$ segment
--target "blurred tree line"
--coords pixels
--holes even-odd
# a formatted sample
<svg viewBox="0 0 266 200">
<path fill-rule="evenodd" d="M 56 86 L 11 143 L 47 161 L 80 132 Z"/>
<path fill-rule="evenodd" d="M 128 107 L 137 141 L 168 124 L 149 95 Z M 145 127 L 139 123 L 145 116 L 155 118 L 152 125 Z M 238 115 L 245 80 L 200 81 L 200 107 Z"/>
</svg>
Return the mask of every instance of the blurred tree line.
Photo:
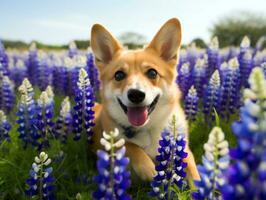
<svg viewBox="0 0 266 200">
<path fill-rule="evenodd" d="M 251 41 L 251 45 L 254 47 L 259 39 L 263 37 L 266 37 L 266 17 L 258 14 L 245 12 L 241 12 L 223 18 L 216 23 L 214 25 L 210 30 L 213 38 L 213 36 L 218 36 L 219 40 L 220 47 L 225 47 L 231 45 L 238 46 L 245 35 L 249 37 Z M 266 44 L 264 40 L 264 47 L 266 47 Z"/>
<path fill-rule="evenodd" d="M 251 45 L 254 47 L 259 39 L 263 37 L 266 38 L 266 17 L 253 13 L 242 12 L 227 16 L 226 16 L 217 21 L 214 25 L 210 28 L 211 36 L 218 36 L 219 40 L 220 47 L 224 47 L 232 45 L 238 46 L 245 35 L 249 37 L 251 41 Z M 139 48 L 146 44 L 146 37 L 140 34 L 133 32 L 126 32 L 121 34 L 118 38 L 122 43 L 130 49 L 134 49 Z M 21 41 L 2 40 L 6 48 L 10 48 L 27 49 L 31 44 Z M 35 41 L 38 48 L 45 49 L 67 49 L 69 44 L 59 45 L 53 45 L 45 44 Z M 85 50 L 89 47 L 90 42 L 87 40 L 73 40 L 76 44 L 77 48 Z M 196 44 L 196 46 L 204 48 L 206 47 L 205 41 L 200 38 L 195 38 L 192 42 Z M 264 39 L 263 47 L 266 47 L 266 43 Z"/>
</svg>

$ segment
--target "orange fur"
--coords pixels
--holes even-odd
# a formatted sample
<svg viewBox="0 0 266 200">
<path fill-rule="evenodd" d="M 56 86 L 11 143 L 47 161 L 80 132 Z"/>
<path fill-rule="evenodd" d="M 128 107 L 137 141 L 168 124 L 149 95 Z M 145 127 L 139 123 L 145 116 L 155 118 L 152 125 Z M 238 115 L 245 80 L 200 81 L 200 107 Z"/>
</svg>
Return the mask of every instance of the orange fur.
<svg viewBox="0 0 266 200">
<path fill-rule="evenodd" d="M 160 99 L 152 114 L 149 116 L 149 120 L 142 127 L 134 127 L 138 132 L 137 136 L 131 139 L 127 138 L 121 133 L 120 136 L 126 139 L 126 153 L 130 160 L 131 165 L 133 169 L 140 178 L 144 180 L 151 180 L 156 173 L 154 164 L 155 154 L 158 146 L 158 142 L 162 129 L 167 126 L 173 114 L 176 114 L 179 126 L 187 132 L 187 123 L 179 101 L 181 95 L 179 90 L 175 83 L 176 71 L 176 67 L 181 40 L 181 27 L 180 22 L 174 18 L 166 22 L 155 36 L 150 44 L 146 48 L 132 51 L 123 49 L 122 45 L 102 26 L 98 24 L 93 26 L 91 36 L 91 46 L 96 58 L 96 63 L 100 72 L 100 78 L 102 87 L 100 92 L 102 103 L 95 106 L 95 123 L 93 139 L 94 143 L 93 148 L 94 151 L 101 147 L 100 140 L 103 131 L 111 131 L 123 124 L 128 124 L 127 118 L 118 103 L 115 94 L 119 94 L 121 96 L 126 93 L 128 89 L 137 83 L 137 87 L 144 87 L 147 91 L 151 90 L 153 92 L 146 92 L 152 95 L 157 92 L 160 94 Z M 194 179 L 199 179 L 199 175 L 195 163 L 193 155 L 188 146 L 186 147 L 188 155 L 186 161 L 188 164 L 188 173 Z M 126 78 L 118 82 L 114 78 L 114 73 L 120 70 L 126 74 Z M 146 71 L 152 68 L 158 72 L 156 79 L 147 78 Z"/>
</svg>

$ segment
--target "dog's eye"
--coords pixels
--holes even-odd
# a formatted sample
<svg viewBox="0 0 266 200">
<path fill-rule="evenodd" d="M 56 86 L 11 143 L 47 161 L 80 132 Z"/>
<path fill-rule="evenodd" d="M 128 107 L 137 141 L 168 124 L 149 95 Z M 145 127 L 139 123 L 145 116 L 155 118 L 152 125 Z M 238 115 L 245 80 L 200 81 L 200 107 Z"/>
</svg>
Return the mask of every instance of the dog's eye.
<svg viewBox="0 0 266 200">
<path fill-rule="evenodd" d="M 114 77 L 116 81 L 120 81 L 124 79 L 126 76 L 126 74 L 122 71 L 117 71 L 114 76 Z"/>
<path fill-rule="evenodd" d="M 149 69 L 146 73 L 147 77 L 151 79 L 156 79 L 156 78 L 158 74 L 158 72 L 154 69 Z"/>
</svg>

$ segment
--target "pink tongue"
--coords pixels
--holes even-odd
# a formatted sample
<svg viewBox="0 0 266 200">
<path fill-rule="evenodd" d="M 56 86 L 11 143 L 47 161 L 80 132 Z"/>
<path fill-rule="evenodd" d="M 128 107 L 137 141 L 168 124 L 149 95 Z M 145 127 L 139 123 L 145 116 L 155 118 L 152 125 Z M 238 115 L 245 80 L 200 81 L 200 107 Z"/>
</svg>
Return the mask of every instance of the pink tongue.
<svg viewBox="0 0 266 200">
<path fill-rule="evenodd" d="M 129 122 L 134 126 L 142 126 L 146 121 L 148 117 L 148 111 L 147 107 L 128 107 L 127 110 L 128 108 L 127 114 Z"/>
</svg>

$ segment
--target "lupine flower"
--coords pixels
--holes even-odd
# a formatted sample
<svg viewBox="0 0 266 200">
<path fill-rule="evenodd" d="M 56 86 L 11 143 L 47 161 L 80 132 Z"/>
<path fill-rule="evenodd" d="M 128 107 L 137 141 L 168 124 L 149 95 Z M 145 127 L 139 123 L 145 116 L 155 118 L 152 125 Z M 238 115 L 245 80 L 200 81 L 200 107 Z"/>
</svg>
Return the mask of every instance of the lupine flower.
<svg viewBox="0 0 266 200">
<path fill-rule="evenodd" d="M 220 71 L 216 70 L 211 77 L 209 82 L 206 88 L 205 87 L 205 92 L 204 96 L 203 105 L 204 106 L 203 111 L 205 115 L 205 118 L 208 123 L 212 122 L 212 121 L 214 118 L 213 108 L 215 108 L 218 113 L 221 99 L 222 92 L 219 72 Z"/>
<path fill-rule="evenodd" d="M 36 47 L 36 43 L 33 42 L 30 46 L 28 57 L 26 62 L 27 64 L 28 73 L 28 77 L 30 81 L 33 85 L 35 85 L 37 80 L 35 79 L 37 78 L 36 75 L 38 70 L 39 64 L 38 55 L 38 51 Z"/>
<path fill-rule="evenodd" d="M 230 159 L 229 155 L 228 142 L 224 138 L 224 134 L 220 127 L 214 127 L 210 133 L 209 136 L 208 142 L 204 144 L 205 153 L 202 158 L 203 165 L 198 165 L 198 169 L 200 173 L 201 180 L 197 181 L 194 181 L 198 191 L 192 193 L 193 199 L 203 200 L 207 199 L 210 200 L 219 199 L 220 196 L 217 190 L 225 184 L 224 176 L 223 174 L 229 165 Z"/>
<path fill-rule="evenodd" d="M 11 128 L 11 124 L 8 121 L 5 114 L 1 109 L 0 111 L 0 145 L 4 140 L 9 141 L 10 141 L 10 140 L 9 132 Z"/>
<path fill-rule="evenodd" d="M 262 70 L 263 68 L 264 75 L 266 78 L 266 62 L 265 62 L 261 64 Z"/>
<path fill-rule="evenodd" d="M 214 37 L 211 41 L 207 49 L 208 63 L 207 73 L 207 77 L 210 77 L 217 68 L 218 70 L 219 64 L 220 66 L 219 55 L 219 42 L 217 37 Z"/>
<path fill-rule="evenodd" d="M 248 87 L 248 78 L 252 69 L 252 55 L 250 49 L 250 41 L 248 37 L 246 36 L 245 36 L 242 41 L 240 47 L 240 52 L 238 58 L 240 71 L 241 77 L 241 85 L 245 87 Z"/>
<path fill-rule="evenodd" d="M 198 93 L 198 97 L 202 97 L 204 93 L 204 87 L 206 84 L 207 83 L 206 78 L 206 68 L 207 70 L 206 58 L 199 58 L 196 63 L 194 67 L 192 72 L 192 76 L 193 84 Z"/>
<path fill-rule="evenodd" d="M 27 69 L 25 64 L 23 60 L 22 59 L 18 59 L 15 63 L 14 65 L 14 61 L 12 67 L 10 67 L 10 78 L 14 81 L 15 85 L 16 88 L 20 86 L 21 85 L 23 80 L 27 75 Z"/>
<path fill-rule="evenodd" d="M 40 90 L 45 90 L 45 89 L 48 85 L 52 83 L 52 71 L 49 63 L 51 62 L 43 52 L 39 52 L 38 55 L 38 63 L 39 61 L 38 69 L 36 71 L 36 75 L 35 73 L 36 79 L 36 83 Z"/>
<path fill-rule="evenodd" d="M 181 67 L 178 73 L 177 79 L 177 83 L 183 94 L 186 95 L 192 83 L 191 80 L 190 76 L 191 76 L 190 70 L 190 66 L 189 63 L 184 63 Z"/>
<path fill-rule="evenodd" d="M 95 182 L 99 185 L 97 191 L 93 192 L 93 199 L 103 199 L 107 200 L 120 199 L 131 199 L 131 197 L 126 194 L 126 190 L 130 187 L 130 173 L 126 170 L 129 160 L 125 155 L 126 150 L 124 146 L 124 139 L 120 139 L 116 141 L 117 136 L 118 137 L 119 133 L 118 128 L 108 134 L 103 131 L 103 137 L 101 140 L 101 144 L 105 147 L 105 151 L 103 150 L 97 150 L 98 161 L 97 162 L 98 176 L 94 177 Z"/>
<path fill-rule="evenodd" d="M 73 41 L 71 42 L 70 42 L 68 51 L 68 55 L 71 59 L 72 58 L 78 54 L 77 49 L 76 43 Z"/>
<path fill-rule="evenodd" d="M 223 90 L 221 102 L 221 116 L 225 117 L 225 118 L 229 119 L 230 114 L 231 114 L 235 113 L 238 109 L 240 105 L 240 89 L 241 91 L 240 79 L 239 64 L 237 58 L 234 58 L 230 60 L 228 64 L 226 63 L 222 64 L 221 66 L 221 70 L 223 79 L 222 86 Z"/>
<path fill-rule="evenodd" d="M 5 110 L 3 111 L 9 112 L 11 111 L 14 105 L 15 101 L 14 87 L 12 82 L 10 80 L 8 76 L 2 76 L 0 73 L 0 109 Z"/>
<path fill-rule="evenodd" d="M 34 160 L 35 161 L 32 165 L 32 167 L 29 174 L 30 178 L 26 180 L 26 181 L 28 188 L 25 193 L 32 198 L 33 198 L 37 197 L 38 199 L 49 200 L 55 199 L 55 197 L 53 193 L 53 191 L 55 188 L 53 184 L 54 180 L 53 176 L 52 175 L 53 168 L 48 166 L 51 164 L 51 160 L 45 152 L 41 152 L 38 157 L 37 155 Z"/>
<path fill-rule="evenodd" d="M 87 55 L 87 63 L 86 70 L 88 74 L 90 82 L 94 91 L 95 94 L 99 89 L 100 85 L 100 82 L 98 76 L 98 70 L 95 64 L 94 63 L 94 58 L 92 53 L 90 52 L 88 52 Z"/>
<path fill-rule="evenodd" d="M 61 105 L 61 108 L 60 113 L 55 125 L 55 133 L 56 137 L 60 138 L 60 140 L 64 143 L 66 143 L 67 139 L 67 137 L 72 131 L 71 126 L 72 122 L 71 107 L 68 96 L 63 101 Z"/>
<path fill-rule="evenodd" d="M 37 106 L 36 110 L 37 114 L 37 125 L 39 133 L 39 134 L 41 137 L 41 142 L 39 148 L 40 149 L 47 147 L 49 147 L 49 140 L 48 140 L 51 135 L 53 135 L 53 126 L 54 124 L 52 120 L 54 112 L 54 108 L 53 91 L 52 93 L 51 87 L 47 87 L 46 91 L 43 91 L 40 96 L 37 102 Z"/>
<path fill-rule="evenodd" d="M 67 96 L 69 88 L 68 87 L 69 83 L 67 82 L 69 81 L 67 67 L 65 66 L 60 58 L 56 57 L 53 64 L 54 64 L 53 69 L 53 88 L 56 90 L 54 91 Z"/>
<path fill-rule="evenodd" d="M 196 118 L 196 117 L 198 110 L 198 102 L 199 98 L 198 98 L 196 89 L 195 89 L 194 85 L 192 85 L 188 92 L 187 96 L 185 98 L 185 112 L 187 119 L 194 121 Z"/>
<path fill-rule="evenodd" d="M 188 154 L 184 151 L 186 143 L 184 134 L 177 131 L 176 128 L 176 119 L 174 115 L 172 122 L 170 129 L 171 129 L 171 133 L 167 128 L 162 133 L 161 138 L 159 142 L 160 148 L 159 146 L 158 151 L 159 155 L 155 156 L 158 163 L 156 166 L 157 175 L 153 179 L 151 184 L 152 190 L 149 194 L 151 196 L 156 197 L 160 199 L 174 199 L 174 192 L 169 188 L 175 186 L 181 189 L 185 184 L 184 179 L 186 175 L 185 169 L 187 165 L 184 161 Z"/>
<path fill-rule="evenodd" d="M 38 140 L 41 137 L 38 133 L 36 121 L 36 107 L 35 102 L 33 98 L 34 94 L 32 86 L 30 82 L 25 78 L 23 81 L 22 85 L 19 87 L 19 91 L 21 95 L 21 98 L 18 105 L 17 120 L 17 122 L 19 126 L 18 130 L 19 134 L 19 138 L 23 140 L 24 144 L 24 148 L 26 148 L 28 144 L 33 144 L 31 145 L 37 146 L 39 145 Z"/>
<path fill-rule="evenodd" d="M 8 57 L 5 51 L 4 45 L 2 43 L 0 39 L 0 74 L 2 73 L 4 75 L 9 75 L 8 68 Z"/>
<path fill-rule="evenodd" d="M 75 99 L 76 105 L 74 106 L 73 125 L 73 129 L 75 134 L 74 138 L 75 140 L 79 140 L 81 136 L 81 133 L 84 132 L 87 134 L 87 139 L 90 144 L 92 141 L 92 133 L 93 135 L 92 129 L 94 125 L 94 112 L 92 109 L 94 105 L 94 98 L 93 91 L 91 87 L 89 79 L 86 71 L 82 68 L 79 73 L 79 81 L 77 82 L 78 88 L 76 92 Z"/>
<path fill-rule="evenodd" d="M 74 56 L 73 59 L 68 59 L 68 66 L 70 66 L 68 71 L 69 73 L 69 78 L 70 78 L 69 82 L 70 86 L 69 86 L 72 90 L 72 94 L 75 94 L 78 89 L 77 83 L 79 79 L 79 73 L 81 69 L 86 67 L 86 58 L 85 56 L 77 55 L 78 56 Z"/>
<path fill-rule="evenodd" d="M 223 198 L 235 200 L 266 199 L 266 187 L 265 189 L 266 181 L 266 128 L 266 81 L 261 68 L 257 67 L 253 69 L 249 78 L 249 82 L 250 88 L 244 90 L 245 103 L 241 110 L 240 116 L 241 120 L 232 124 L 233 131 L 237 138 L 237 146 L 230 151 L 231 158 L 234 162 L 230 165 L 225 174 L 226 180 L 225 186 L 221 188 Z"/>
</svg>

